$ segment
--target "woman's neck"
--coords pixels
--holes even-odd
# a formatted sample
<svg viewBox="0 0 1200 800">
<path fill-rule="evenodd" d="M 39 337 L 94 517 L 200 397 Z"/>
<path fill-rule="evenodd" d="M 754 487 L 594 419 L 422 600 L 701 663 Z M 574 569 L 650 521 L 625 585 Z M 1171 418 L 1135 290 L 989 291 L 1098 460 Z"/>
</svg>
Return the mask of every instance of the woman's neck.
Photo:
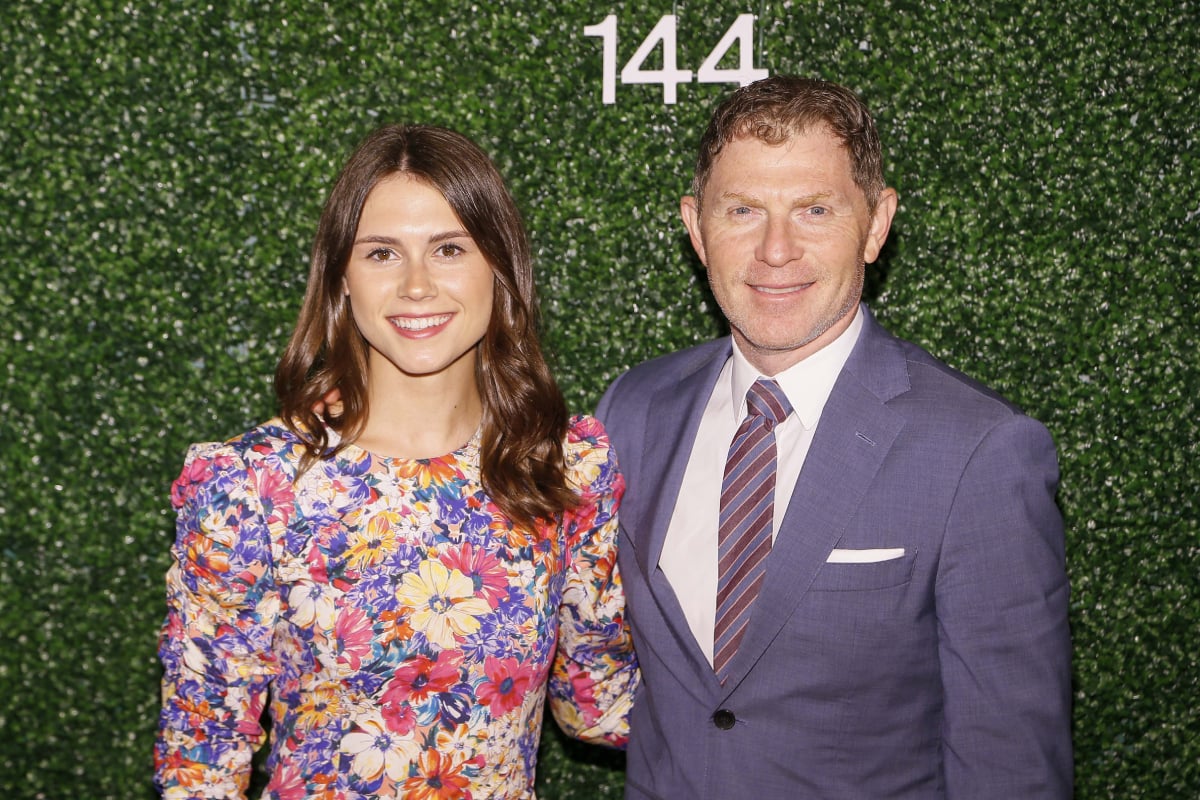
<svg viewBox="0 0 1200 800">
<path fill-rule="evenodd" d="M 369 413 L 365 428 L 356 441 L 360 447 L 382 456 L 416 459 L 437 457 L 452 452 L 467 442 L 480 425 L 483 408 L 472 365 L 472 370 L 449 370 L 433 375 L 414 376 L 393 372 L 368 380 Z"/>
</svg>

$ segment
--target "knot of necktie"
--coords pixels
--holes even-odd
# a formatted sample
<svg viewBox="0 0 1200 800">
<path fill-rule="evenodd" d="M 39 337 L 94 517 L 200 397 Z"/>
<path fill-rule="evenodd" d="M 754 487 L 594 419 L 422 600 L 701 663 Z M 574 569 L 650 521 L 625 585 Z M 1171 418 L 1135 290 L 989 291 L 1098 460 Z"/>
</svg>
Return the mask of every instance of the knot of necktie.
<svg viewBox="0 0 1200 800">
<path fill-rule="evenodd" d="M 746 397 L 748 414 L 762 417 L 768 430 L 780 423 L 791 413 L 792 407 L 782 389 L 775 380 L 760 378 L 750 387 Z"/>
</svg>

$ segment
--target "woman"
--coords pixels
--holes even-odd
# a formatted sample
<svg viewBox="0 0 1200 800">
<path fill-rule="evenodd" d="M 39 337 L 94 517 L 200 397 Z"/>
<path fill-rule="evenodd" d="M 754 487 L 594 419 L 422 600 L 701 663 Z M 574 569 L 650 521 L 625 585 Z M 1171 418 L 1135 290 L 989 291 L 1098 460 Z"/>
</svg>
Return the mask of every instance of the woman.
<svg viewBox="0 0 1200 800">
<path fill-rule="evenodd" d="M 426 126 L 388 126 L 370 135 L 349 159 L 330 194 L 319 223 L 304 306 L 275 376 L 281 416 L 223 444 L 193 444 L 171 496 L 179 517 L 160 654 L 165 670 L 156 774 L 166 797 L 244 797 L 252 753 L 266 738 L 259 721 L 270 688 L 269 798 L 531 798 L 545 692 L 559 724 L 578 738 L 621 746 L 637 674 L 615 564 L 616 510 L 624 488 L 602 427 L 591 417 L 570 418 L 538 345 L 531 258 L 516 205 L 491 162 L 471 141 L 448 130 Z"/>
</svg>

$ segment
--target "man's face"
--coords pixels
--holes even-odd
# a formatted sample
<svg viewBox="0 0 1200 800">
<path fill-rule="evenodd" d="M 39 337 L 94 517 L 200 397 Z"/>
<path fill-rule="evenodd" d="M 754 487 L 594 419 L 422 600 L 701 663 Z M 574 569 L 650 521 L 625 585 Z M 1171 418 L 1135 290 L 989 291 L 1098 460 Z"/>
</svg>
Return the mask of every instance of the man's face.
<svg viewBox="0 0 1200 800">
<path fill-rule="evenodd" d="M 704 190 L 702 209 L 691 196 L 682 198 L 681 211 L 695 250 L 706 267 L 713 292 L 731 326 L 733 336 L 749 361 L 765 375 L 774 375 L 824 347 L 849 326 L 862 293 L 865 263 L 874 261 L 885 241 L 897 201 L 893 189 L 883 190 L 874 213 L 869 212 L 864 194 L 853 181 L 849 157 L 842 144 L 822 127 L 794 136 L 781 146 L 770 146 L 754 138 L 739 138 L 729 143 L 716 159 Z"/>
</svg>

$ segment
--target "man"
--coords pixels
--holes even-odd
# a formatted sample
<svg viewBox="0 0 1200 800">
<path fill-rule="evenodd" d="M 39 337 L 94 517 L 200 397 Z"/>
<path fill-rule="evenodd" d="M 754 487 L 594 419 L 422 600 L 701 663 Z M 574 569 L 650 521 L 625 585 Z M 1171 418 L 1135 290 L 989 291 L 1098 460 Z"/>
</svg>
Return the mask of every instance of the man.
<svg viewBox="0 0 1200 800">
<path fill-rule="evenodd" d="M 879 256 L 898 201 L 882 179 L 880 143 L 868 111 L 851 91 L 823 81 L 776 76 L 739 89 L 717 109 L 701 144 L 691 196 L 682 198 L 681 214 L 733 336 L 644 363 L 616 380 L 599 406 L 629 484 L 621 514 L 620 563 L 644 683 L 635 703 L 627 766 L 626 798 L 833 798 L 847 800 L 890 798 L 1070 798 L 1072 787 L 1068 602 L 1062 523 L 1054 499 L 1058 477 L 1053 444 L 1045 428 L 990 391 L 880 328 L 861 301 L 865 264 Z"/>
</svg>

